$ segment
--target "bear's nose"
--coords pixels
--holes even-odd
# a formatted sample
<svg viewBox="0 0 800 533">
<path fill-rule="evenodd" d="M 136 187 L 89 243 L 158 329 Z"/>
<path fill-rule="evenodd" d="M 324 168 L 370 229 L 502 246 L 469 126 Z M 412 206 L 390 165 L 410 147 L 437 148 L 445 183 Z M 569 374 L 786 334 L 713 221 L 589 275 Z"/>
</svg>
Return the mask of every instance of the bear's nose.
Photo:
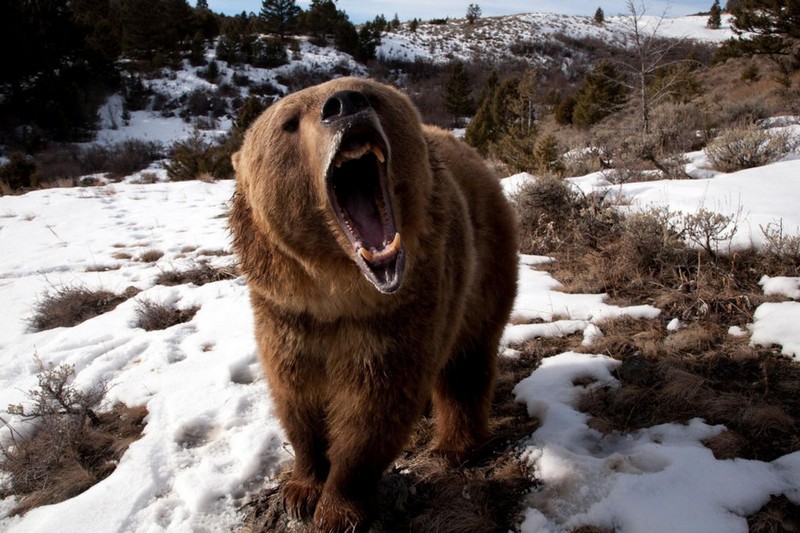
<svg viewBox="0 0 800 533">
<path fill-rule="evenodd" d="M 335 92 L 324 104 L 321 111 L 321 118 L 323 122 L 329 122 L 355 114 L 371 107 L 369 101 L 366 96 L 359 92 L 348 90 Z"/>
</svg>

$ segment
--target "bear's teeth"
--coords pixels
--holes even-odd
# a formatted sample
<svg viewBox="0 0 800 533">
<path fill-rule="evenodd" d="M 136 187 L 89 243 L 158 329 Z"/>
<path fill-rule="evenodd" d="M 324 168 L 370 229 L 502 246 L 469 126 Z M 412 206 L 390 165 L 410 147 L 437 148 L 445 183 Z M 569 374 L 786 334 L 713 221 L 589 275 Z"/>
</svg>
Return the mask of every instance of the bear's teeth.
<svg viewBox="0 0 800 533">
<path fill-rule="evenodd" d="M 359 247 L 359 253 L 362 257 L 362 258 L 368 262 L 370 262 L 373 260 L 374 254 L 370 251 L 363 247 Z"/>
<path fill-rule="evenodd" d="M 380 163 L 385 163 L 385 156 L 381 148 L 368 142 L 358 148 L 351 150 L 338 152 L 334 158 L 334 164 L 336 168 L 340 168 L 343 163 L 350 160 L 358 159 L 370 152 L 373 153 Z"/>
<path fill-rule="evenodd" d="M 384 163 L 385 161 L 385 156 L 383 152 L 379 146 L 374 146 L 374 145 L 370 147 L 373 154 L 374 154 L 380 163 Z"/>
<path fill-rule="evenodd" d="M 362 258 L 368 262 L 373 262 L 382 260 L 392 256 L 399 252 L 401 244 L 401 237 L 399 233 L 396 233 L 392 242 L 387 245 L 384 249 L 378 252 L 374 252 L 365 248 L 366 247 L 360 246 L 358 252 L 362 257 Z"/>
</svg>

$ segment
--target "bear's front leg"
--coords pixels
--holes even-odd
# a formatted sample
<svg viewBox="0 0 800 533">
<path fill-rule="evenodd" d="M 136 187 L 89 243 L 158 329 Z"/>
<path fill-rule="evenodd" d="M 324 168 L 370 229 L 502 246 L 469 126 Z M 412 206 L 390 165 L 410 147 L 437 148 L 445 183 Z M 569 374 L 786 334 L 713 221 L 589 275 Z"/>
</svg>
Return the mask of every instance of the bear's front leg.
<svg viewBox="0 0 800 533">
<path fill-rule="evenodd" d="M 295 458 L 291 479 L 283 486 L 284 508 L 292 518 L 305 518 L 313 515 L 321 494 L 330 466 L 326 456 L 327 442 L 325 437 L 324 418 L 322 411 L 309 402 L 304 401 L 302 394 L 291 394 L 281 387 L 274 387 L 273 392 L 276 402 L 278 416 L 282 422 L 294 452 Z"/>
<path fill-rule="evenodd" d="M 329 412 L 329 451 L 330 471 L 314 516 L 314 524 L 322 533 L 359 532 L 367 525 L 373 507 L 379 480 L 384 471 L 405 445 L 422 408 L 422 399 L 396 382 L 391 384 L 370 382 L 368 378 L 361 389 L 353 388 L 341 390 L 333 399 Z"/>
</svg>

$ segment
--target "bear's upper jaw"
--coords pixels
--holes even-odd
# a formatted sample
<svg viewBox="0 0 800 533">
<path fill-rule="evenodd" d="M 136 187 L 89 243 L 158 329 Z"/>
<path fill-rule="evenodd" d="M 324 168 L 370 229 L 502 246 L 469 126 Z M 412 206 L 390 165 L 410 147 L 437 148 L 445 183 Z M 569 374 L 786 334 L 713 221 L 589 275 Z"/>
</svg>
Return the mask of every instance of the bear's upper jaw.
<svg viewBox="0 0 800 533">
<path fill-rule="evenodd" d="M 363 275 L 382 293 L 393 293 L 401 286 L 405 260 L 401 237 L 396 227 L 387 174 L 389 151 L 388 145 L 377 121 L 373 115 L 365 120 L 349 121 L 346 125 L 327 171 L 327 186 L 330 203 L 342 230 L 353 247 L 353 257 Z"/>
</svg>

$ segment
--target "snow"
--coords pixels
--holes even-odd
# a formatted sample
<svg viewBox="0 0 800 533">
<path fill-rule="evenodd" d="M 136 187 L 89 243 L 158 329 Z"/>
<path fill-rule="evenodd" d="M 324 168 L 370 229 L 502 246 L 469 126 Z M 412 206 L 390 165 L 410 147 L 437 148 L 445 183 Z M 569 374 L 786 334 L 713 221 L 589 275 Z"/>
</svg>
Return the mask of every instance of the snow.
<svg viewBox="0 0 800 533">
<path fill-rule="evenodd" d="M 596 24 L 591 16 L 572 16 L 550 13 L 527 13 L 514 15 L 482 18 L 472 25 L 467 24 L 462 20 L 451 20 L 444 24 L 420 23 L 415 33 L 405 24 L 398 29 L 382 35 L 381 43 L 376 52 L 378 57 L 395 60 L 412 62 L 418 60 L 446 63 L 454 59 L 468 60 L 488 56 L 493 58 L 518 59 L 528 57 L 533 63 L 549 61 L 535 50 L 524 56 L 514 53 L 514 45 L 549 41 L 558 46 L 562 36 L 577 39 L 592 38 L 625 46 L 629 45 L 626 37 L 630 32 L 631 20 L 629 16 L 608 17 L 602 25 Z M 723 42 L 735 36 L 730 26 L 729 17 L 724 17 L 722 27 L 716 30 L 707 28 L 708 16 L 689 16 L 663 19 L 659 16 L 647 15 L 639 20 L 640 32 L 646 35 L 655 32 L 661 36 L 715 43 Z"/>
<path fill-rule="evenodd" d="M 581 394 L 596 387 L 614 387 L 618 384 L 611 371 L 620 363 L 606 356 L 571 353 L 563 353 L 544 360 L 531 376 L 520 382 L 514 390 L 517 400 L 527 405 L 529 414 L 538 418 L 541 425 L 528 441 L 522 456 L 532 467 L 543 486 L 528 497 L 529 506 L 521 529 L 522 533 L 568 531 L 587 524 L 619 531 L 666 533 L 677 531 L 708 532 L 748 532 L 746 516 L 755 512 L 773 495 L 784 494 L 794 502 L 798 502 L 797 486 L 800 479 L 800 451 L 768 463 L 751 460 L 718 460 L 700 442 L 723 432 L 724 426 L 711 426 L 696 418 L 685 424 L 663 424 L 632 433 L 604 435 L 588 426 L 588 416 L 573 408 Z M 587 377 L 593 381 L 588 385 L 575 385 L 586 382 Z"/>
<path fill-rule="evenodd" d="M 768 296 L 774 295 L 783 296 L 796 300 L 800 298 L 800 278 L 794 277 L 787 277 L 783 276 L 771 277 L 764 275 L 758 283 L 763 287 L 764 294 Z"/>
<path fill-rule="evenodd" d="M 109 381 L 108 401 L 147 406 L 149 413 L 143 437 L 131 445 L 112 475 L 71 500 L 34 509 L 22 517 L 9 517 L 15 499 L 0 500 L 0 530 L 11 532 L 80 531 L 233 531 L 240 523 L 239 507 L 266 486 L 275 484 L 276 471 L 292 458 L 259 367 L 248 294 L 243 278 L 196 285 L 157 286 L 154 279 L 160 272 L 188 268 L 203 259 L 218 267 L 233 263 L 225 217 L 233 189 L 232 182 L 135 183 L 136 175 L 123 182 L 91 188 L 51 189 L 0 198 L 0 297 L 5 313 L 0 325 L 0 406 L 26 401 L 25 391 L 36 387 L 35 355 L 46 364 L 74 364 L 78 388 Z M 619 363 L 601 354 L 563 353 L 546 359 L 513 393 L 542 424 L 522 445 L 522 455 L 541 485 L 528 498 L 522 532 L 568 531 L 586 523 L 622 532 L 747 531 L 746 516 L 780 493 L 800 505 L 800 451 L 769 462 L 717 459 L 701 442 L 725 429 L 696 419 L 686 424 L 665 424 L 629 433 L 600 434 L 587 425 L 588 417 L 574 408 L 580 395 L 593 387 L 618 387 L 612 371 Z M 711 170 L 702 153 L 693 153 L 687 169 L 695 179 L 611 185 L 598 173 L 570 180 L 584 191 L 614 186 L 634 209 L 655 205 L 689 213 L 701 208 L 737 215 L 739 228 L 730 249 L 764 243 L 762 227 L 780 222 L 789 234 L 800 233 L 800 159 L 797 155 L 761 168 L 726 174 Z M 515 345 L 544 337 L 581 334 L 587 346 L 602 335 L 607 320 L 623 316 L 639 319 L 660 318 L 669 331 L 684 325 L 649 305 L 623 307 L 607 304 L 605 294 L 565 294 L 559 281 L 540 269 L 550 257 L 519 256 L 519 295 L 502 341 L 502 357 L 515 357 Z M 800 358 L 800 278 L 764 277 L 761 286 L 772 300 L 759 306 L 748 329 L 730 328 L 731 335 L 750 336 L 750 343 L 777 347 L 788 356 Z M 31 332 L 27 323 L 42 294 L 67 287 L 102 288 L 119 294 L 131 286 L 142 291 L 113 310 L 73 327 Z M 168 142 L 192 132 L 181 119 L 159 119 L 151 112 L 133 112 L 128 126 L 122 125 L 120 100 L 115 96 L 100 115 L 107 125 L 101 143 L 133 137 Z M 148 333 L 135 325 L 136 303 L 145 299 L 200 309 L 190 322 Z M 527 25 L 530 34 L 618 32 L 616 16 L 603 28 L 576 17 L 528 15 L 508 18 L 508 24 Z M 443 57 L 441 46 L 423 24 L 416 38 L 399 32 L 384 39 L 381 52 L 394 57 Z M 669 32 L 711 40 L 729 38 L 729 30 L 707 31 L 703 17 L 687 17 L 668 24 Z M 302 58 L 279 69 L 284 75 L 311 63 L 330 66 L 350 60 L 303 42 Z M 205 81 L 186 72 L 161 89 L 175 93 L 201 86 Z M 508 195 L 533 177 L 523 173 L 502 181 Z M 249 78 L 277 83 L 277 72 L 246 68 Z M 152 249 L 165 254 L 153 264 L 138 259 Z M 796 119 L 763 124 L 798 131 Z M 8 431 L 1 432 L 0 443 L 9 445 Z M 232 74 L 223 62 L 219 62 L 224 77 Z M 10 416 L 9 423 L 23 430 L 19 420 Z"/>
</svg>

